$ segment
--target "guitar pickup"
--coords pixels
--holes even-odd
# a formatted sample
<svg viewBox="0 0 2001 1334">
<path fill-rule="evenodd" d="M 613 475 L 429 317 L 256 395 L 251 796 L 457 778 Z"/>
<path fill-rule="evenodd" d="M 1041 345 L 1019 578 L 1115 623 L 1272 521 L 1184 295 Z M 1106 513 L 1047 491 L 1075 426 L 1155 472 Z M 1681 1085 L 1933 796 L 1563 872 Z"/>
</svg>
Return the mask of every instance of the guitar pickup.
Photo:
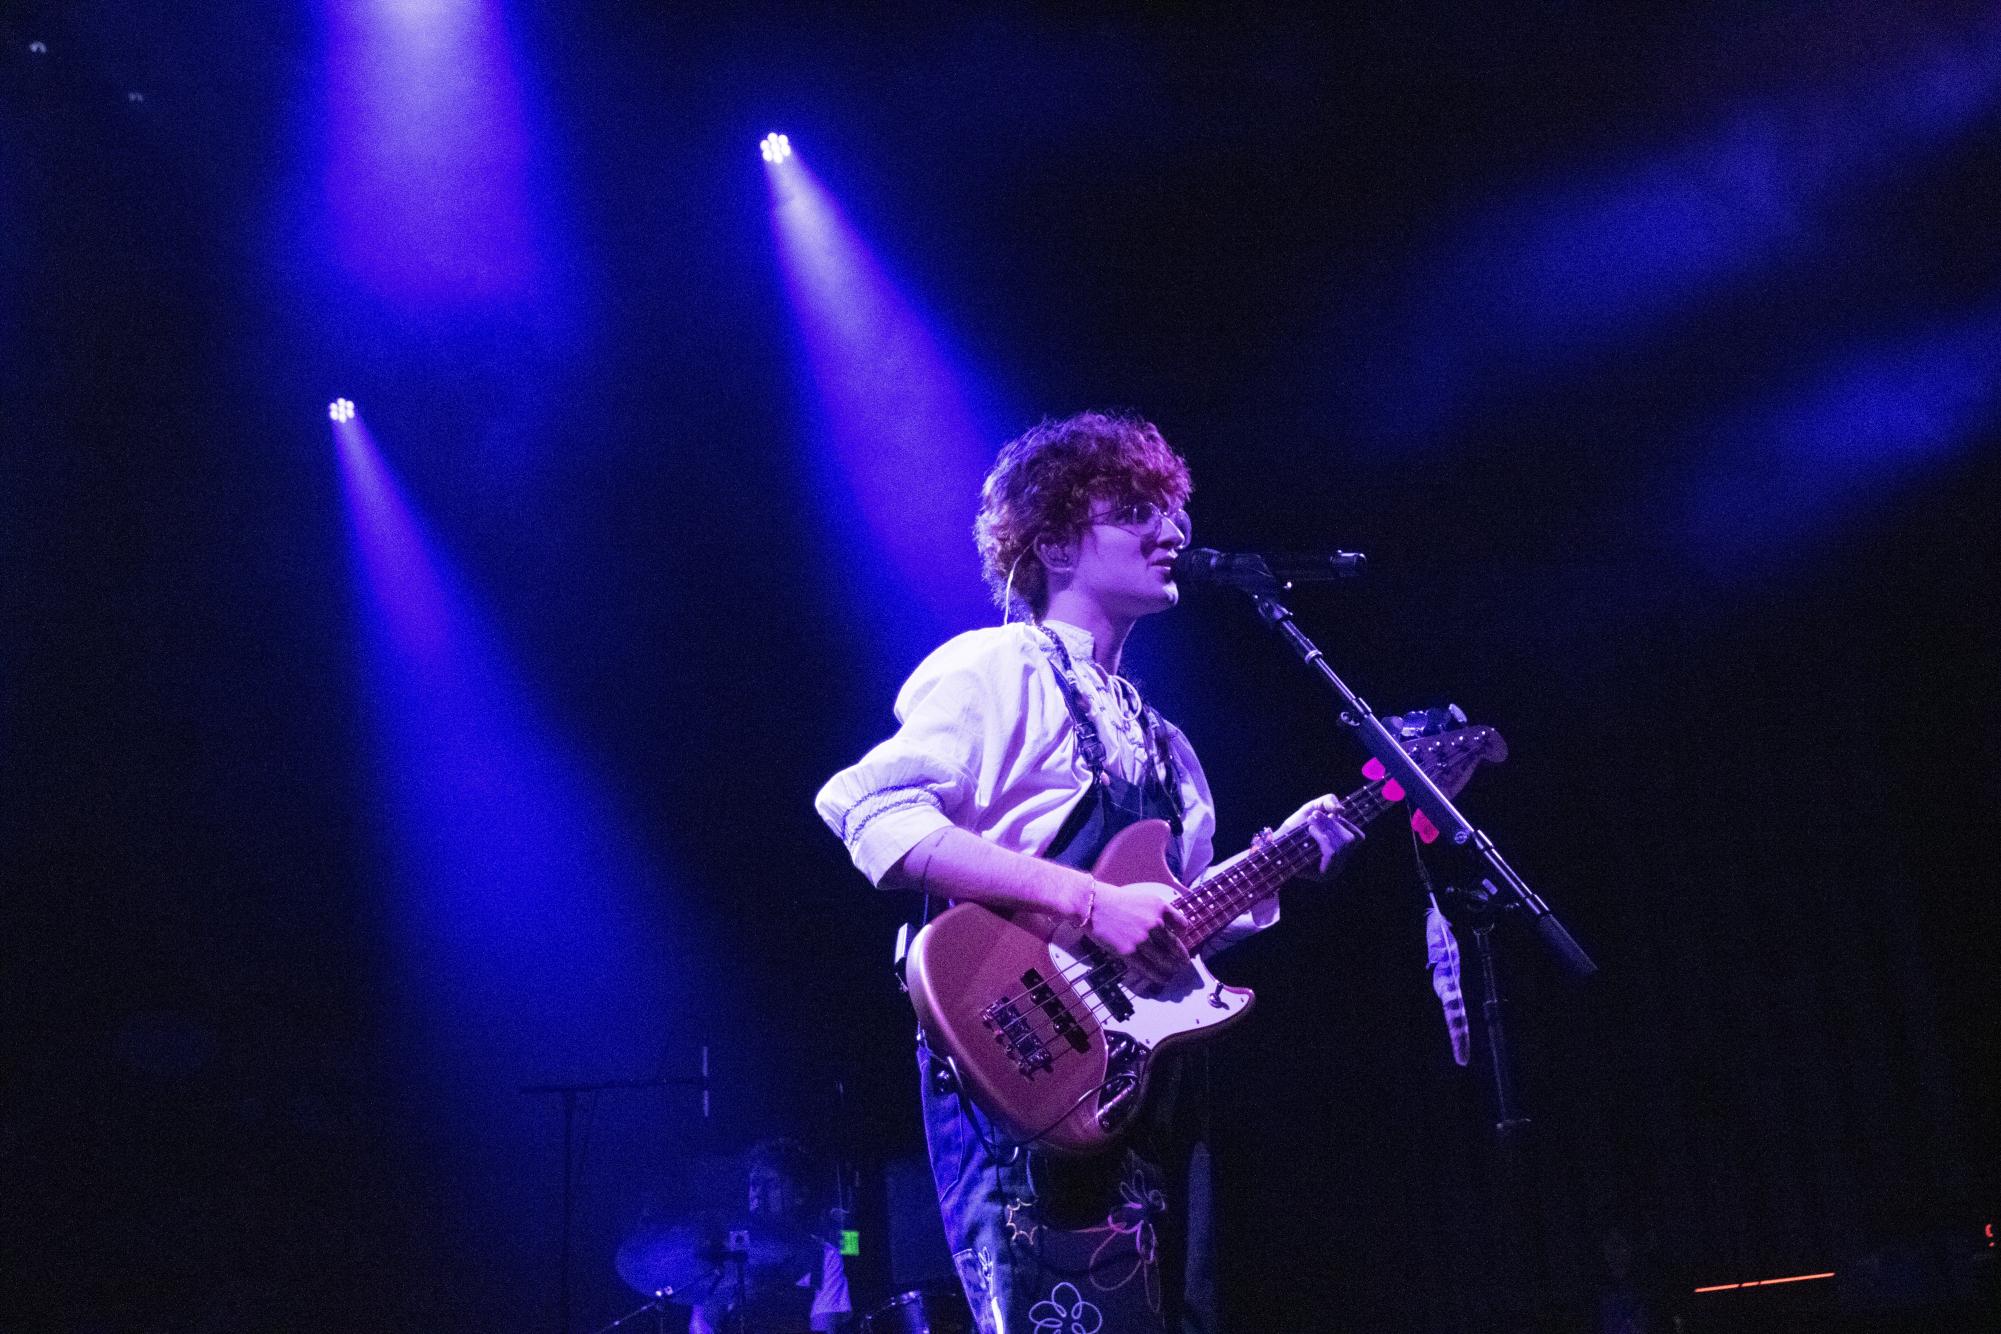
<svg viewBox="0 0 2001 1334">
<path fill-rule="evenodd" d="M 1029 998 L 1049 1016 L 1056 1031 L 1077 1053 L 1089 1050 L 1088 1036 L 1064 1002 L 1036 969 L 1029 969 L 1023 973 L 1021 979 L 1028 992 Z"/>
<path fill-rule="evenodd" d="M 1131 1019 L 1136 1011 L 1131 998 L 1120 982 L 1123 971 L 1114 960 L 1092 969 L 1086 976 L 1086 981 L 1113 1019 L 1123 1021 Z"/>
<path fill-rule="evenodd" d="M 1130 1020 L 1135 1012 L 1130 996 L 1120 983 L 1125 971 L 1123 963 L 1114 957 L 1109 957 L 1093 943 L 1087 942 L 1079 952 L 1091 965 L 1082 980 L 1105 1007 L 1111 1018 L 1120 1021 Z"/>
</svg>

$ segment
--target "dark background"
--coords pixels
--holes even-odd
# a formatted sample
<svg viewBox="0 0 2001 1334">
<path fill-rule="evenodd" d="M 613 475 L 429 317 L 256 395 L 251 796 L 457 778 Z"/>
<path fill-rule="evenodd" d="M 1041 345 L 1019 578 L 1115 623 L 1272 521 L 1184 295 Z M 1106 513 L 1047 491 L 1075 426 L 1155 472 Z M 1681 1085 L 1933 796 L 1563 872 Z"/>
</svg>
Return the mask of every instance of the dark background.
<svg viewBox="0 0 2001 1334">
<path fill-rule="evenodd" d="M 931 631 L 896 636 L 869 558 L 829 539 L 847 497 L 815 491 L 813 406 L 774 255 L 756 136 L 784 128 L 960 359 L 994 444 L 1045 412 L 1130 405 L 1157 421 L 1193 464 L 1200 540 L 1224 547 L 1340 545 L 1370 552 L 1367 582 L 1297 595 L 1301 622 L 1377 708 L 1455 701 L 1508 736 L 1513 758 L 1476 778 L 1463 802 L 1604 966 L 1580 989 L 1505 938 L 1532 1141 L 1522 1210 L 1502 1210 L 1484 1069 L 1455 1069 L 1424 971 L 1421 893 L 1400 832 L 1384 821 L 1339 887 L 1291 890 L 1284 925 L 1225 961 L 1260 1009 L 1218 1053 L 1224 1286 L 1238 1328 L 1483 1330 L 1526 1303 L 1549 1328 L 1591 1328 L 1603 1228 L 1623 1228 L 1701 1328 L 1835 1306 L 1861 1324 L 1967 1329 L 1997 1189 L 1990 844 L 1998 809 L 1993 708 L 2001 35 L 1976 5 L 1369 6 L 1321 18 L 1015 8 L 867 19 L 835 5 L 694 20 L 663 6 L 541 7 L 511 29 L 538 144 L 549 298 L 531 309 L 411 311 L 335 273 L 311 224 L 322 32 L 310 6 L 16 5 L 0 21 L 0 571 L 7 1073 L 0 1109 L 7 1329 L 541 1329 L 554 1325 L 559 1119 L 521 1083 L 682 1073 L 712 1044 L 717 1117 L 665 1092 L 585 1100 L 575 1327 L 597 1328 L 629 1303 L 609 1257 L 638 1216 L 732 1191 L 731 1153 L 782 1130 L 862 1166 L 864 1305 L 891 1290 L 880 1168 L 917 1147 L 906 1009 L 884 966 L 899 906 L 870 892 L 809 808 L 819 782 L 888 731 L 891 693 Z M 393 984 L 399 902 L 424 890 L 390 869 L 367 619 L 323 405 L 354 397 L 533 712 L 622 814 L 675 1002 L 652 1027 L 449 1078 L 416 1069 L 403 1033 L 458 1002 Z M 1230 849 L 1316 792 L 1353 787 L 1360 758 L 1314 684 L 1230 598 L 1210 596 L 1140 630 L 1129 663 L 1204 754 Z M 1694 1285 L 1831 1270 L 1841 1277 L 1786 1293 L 1686 1296 Z"/>
</svg>

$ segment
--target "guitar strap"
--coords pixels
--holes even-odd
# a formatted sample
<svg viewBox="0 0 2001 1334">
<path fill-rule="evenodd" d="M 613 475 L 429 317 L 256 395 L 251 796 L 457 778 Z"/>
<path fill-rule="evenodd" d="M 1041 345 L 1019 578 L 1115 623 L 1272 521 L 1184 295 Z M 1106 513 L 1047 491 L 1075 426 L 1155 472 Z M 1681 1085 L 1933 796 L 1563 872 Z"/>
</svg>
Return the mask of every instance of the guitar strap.
<svg viewBox="0 0 2001 1334">
<path fill-rule="evenodd" d="M 1079 750 L 1092 774 L 1094 784 L 1101 785 L 1107 781 L 1105 746 L 1090 712 L 1072 660 L 1060 638 L 1046 627 L 1038 626 L 1059 681 L 1076 732 Z"/>
<path fill-rule="evenodd" d="M 1090 712 L 1085 693 L 1068 650 L 1059 637 L 1045 627 L 1040 627 L 1077 735 L 1079 750 L 1092 773 L 1094 785 L 1102 788 L 1108 781 L 1105 745 Z M 1180 776 L 1167 737 L 1167 724 L 1150 705 L 1141 704 L 1147 750 L 1143 764 L 1142 788 L 1156 788 L 1171 814 L 1169 822 L 1178 841 L 1185 812 L 1180 789 Z"/>
</svg>

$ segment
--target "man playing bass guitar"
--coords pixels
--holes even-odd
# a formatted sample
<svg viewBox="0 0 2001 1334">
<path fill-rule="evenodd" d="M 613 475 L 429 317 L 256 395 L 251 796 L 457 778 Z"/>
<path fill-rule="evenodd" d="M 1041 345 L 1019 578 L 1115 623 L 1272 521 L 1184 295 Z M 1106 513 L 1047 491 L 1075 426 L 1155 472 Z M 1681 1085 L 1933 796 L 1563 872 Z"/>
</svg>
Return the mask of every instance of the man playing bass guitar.
<svg viewBox="0 0 2001 1334">
<path fill-rule="evenodd" d="M 1185 736 L 1146 705 L 1118 668 L 1132 626 L 1178 602 L 1172 562 L 1190 540 L 1188 468 L 1152 424 L 1124 414 L 1086 413 L 1040 424 L 1005 446 L 984 483 L 975 530 L 985 576 L 1004 611 L 1003 625 L 955 636 L 919 665 L 896 699 L 897 733 L 824 785 L 816 807 L 872 883 L 1060 924 L 1139 996 L 1170 987 L 1193 971 L 1183 940 L 1194 936 L 1167 883 L 1107 883 L 1090 873 L 1113 836 L 1145 819 L 1167 822 L 1166 867 L 1187 886 L 1210 874 L 1215 817 L 1209 786 Z M 956 1066 L 920 1042 L 919 1061 L 928 1145 L 949 1245 L 982 1334 L 1025 1334 L 1044 1327 L 1125 1334 L 1215 1330 L 1207 1209 L 1206 1053 L 1199 1045 L 1152 1062 L 1143 1101 L 1115 1148 L 1088 1157 L 1060 1155 L 1010 1135 L 967 1096 Z M 1362 836 L 1330 795 L 1308 803 L 1264 841 L 1304 828 L 1318 850 L 1304 873 L 1325 878 Z M 1275 922 L 1279 911 L 1272 895 L 1206 938 L 1209 953 Z"/>
</svg>

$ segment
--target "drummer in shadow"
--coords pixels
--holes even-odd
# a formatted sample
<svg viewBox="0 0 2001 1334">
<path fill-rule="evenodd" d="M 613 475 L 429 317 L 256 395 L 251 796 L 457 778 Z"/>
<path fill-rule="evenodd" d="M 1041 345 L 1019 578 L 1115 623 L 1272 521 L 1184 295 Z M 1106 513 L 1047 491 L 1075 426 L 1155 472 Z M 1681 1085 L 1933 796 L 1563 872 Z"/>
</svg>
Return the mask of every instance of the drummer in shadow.
<svg viewBox="0 0 2001 1334">
<path fill-rule="evenodd" d="M 808 1184 L 813 1174 L 813 1162 L 796 1139 L 782 1138 L 760 1142 L 749 1150 L 746 1215 L 722 1237 L 726 1258 L 721 1284 L 695 1306 L 689 1327 L 692 1334 L 803 1334 L 807 1331 L 838 1332 L 849 1327 L 851 1303 L 841 1254 L 814 1212 Z"/>
</svg>

